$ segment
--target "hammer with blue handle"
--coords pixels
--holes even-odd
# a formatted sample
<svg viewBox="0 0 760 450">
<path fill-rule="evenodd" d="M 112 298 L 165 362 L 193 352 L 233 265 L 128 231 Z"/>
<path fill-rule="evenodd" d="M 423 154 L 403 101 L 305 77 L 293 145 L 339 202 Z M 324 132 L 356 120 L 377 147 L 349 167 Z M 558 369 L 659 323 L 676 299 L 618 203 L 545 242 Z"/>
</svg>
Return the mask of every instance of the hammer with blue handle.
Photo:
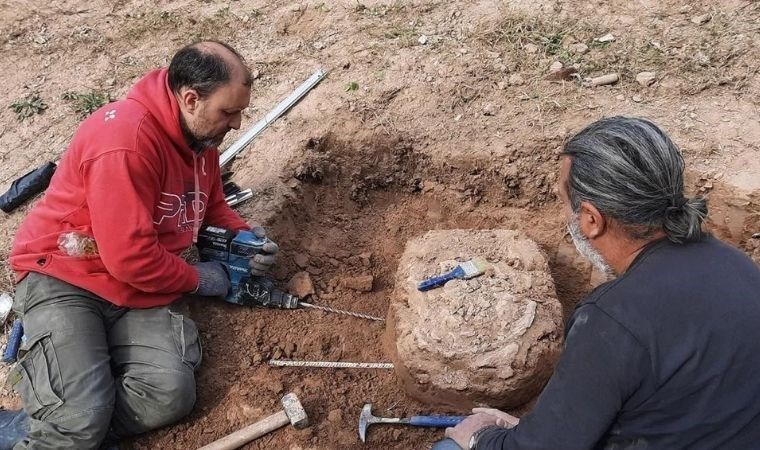
<svg viewBox="0 0 760 450">
<path fill-rule="evenodd" d="M 362 442 L 366 442 L 366 435 L 368 427 L 373 424 L 402 424 L 423 427 L 445 428 L 456 426 L 468 416 L 440 416 L 436 415 L 428 416 L 414 416 L 407 418 L 384 418 L 373 416 L 371 412 L 371 404 L 365 404 L 360 414 L 359 421 L 359 436 Z"/>
</svg>

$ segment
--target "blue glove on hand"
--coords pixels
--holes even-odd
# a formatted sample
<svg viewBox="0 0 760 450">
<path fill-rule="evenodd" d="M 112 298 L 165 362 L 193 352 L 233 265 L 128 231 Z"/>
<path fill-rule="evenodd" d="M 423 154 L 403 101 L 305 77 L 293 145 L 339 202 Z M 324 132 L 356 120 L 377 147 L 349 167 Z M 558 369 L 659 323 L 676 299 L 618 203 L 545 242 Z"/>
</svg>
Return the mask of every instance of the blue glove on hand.
<svg viewBox="0 0 760 450">
<path fill-rule="evenodd" d="M 194 265 L 198 273 L 199 281 L 197 288 L 191 293 L 203 296 L 226 296 L 231 288 L 229 277 L 224 267 L 221 263 L 213 261 L 208 262 L 200 262 Z"/>
<path fill-rule="evenodd" d="M 250 266 L 251 274 L 257 276 L 265 276 L 276 260 L 276 256 L 279 250 L 279 246 L 269 239 L 263 246 L 261 252 L 253 256 L 250 260 Z M 251 232 L 259 238 L 266 238 L 266 233 L 263 227 L 257 226 L 252 228 Z"/>
</svg>

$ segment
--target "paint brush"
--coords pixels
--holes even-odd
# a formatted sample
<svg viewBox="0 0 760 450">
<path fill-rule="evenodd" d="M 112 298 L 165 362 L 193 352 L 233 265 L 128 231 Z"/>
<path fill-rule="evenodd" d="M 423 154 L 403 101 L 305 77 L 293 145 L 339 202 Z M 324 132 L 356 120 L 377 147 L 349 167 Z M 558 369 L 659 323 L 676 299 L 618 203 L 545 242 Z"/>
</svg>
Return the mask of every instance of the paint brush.
<svg viewBox="0 0 760 450">
<path fill-rule="evenodd" d="M 469 261 L 461 263 L 454 269 L 442 275 L 429 278 L 423 281 L 418 284 L 418 290 L 422 292 L 430 290 L 444 285 L 445 283 L 454 279 L 468 279 L 476 277 L 484 273 L 488 266 L 487 262 L 477 259 L 473 259 Z"/>
</svg>

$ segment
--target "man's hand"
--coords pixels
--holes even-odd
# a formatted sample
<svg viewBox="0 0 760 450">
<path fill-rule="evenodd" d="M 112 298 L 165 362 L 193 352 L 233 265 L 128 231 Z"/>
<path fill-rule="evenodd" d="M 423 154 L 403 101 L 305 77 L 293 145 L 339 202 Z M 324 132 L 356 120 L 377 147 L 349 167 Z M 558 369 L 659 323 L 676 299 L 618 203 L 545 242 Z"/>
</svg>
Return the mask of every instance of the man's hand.
<svg viewBox="0 0 760 450">
<path fill-rule="evenodd" d="M 496 417 L 496 425 L 507 428 L 512 428 L 518 424 L 520 419 L 505 412 L 492 408 L 473 408 L 472 413 L 477 414 L 481 413 L 490 415 Z"/>
<path fill-rule="evenodd" d="M 446 428 L 445 432 L 445 436 L 453 440 L 463 449 L 469 449 L 469 442 L 472 435 L 477 431 L 485 427 L 497 425 L 497 417 L 491 414 L 477 413 L 468 417 L 453 428 Z"/>
<path fill-rule="evenodd" d="M 197 288 L 191 293 L 203 296 L 226 296 L 231 286 L 228 273 L 220 262 L 213 261 L 208 262 L 200 262 L 194 265 L 198 273 L 199 282 Z"/>
<path fill-rule="evenodd" d="M 270 240 L 262 246 L 262 252 L 253 256 L 250 260 L 250 266 L 251 274 L 257 276 L 265 276 L 276 260 L 276 256 L 279 250 L 279 248 L 277 244 Z M 259 238 L 266 238 L 266 233 L 263 227 L 259 226 L 255 226 L 250 231 Z"/>
</svg>

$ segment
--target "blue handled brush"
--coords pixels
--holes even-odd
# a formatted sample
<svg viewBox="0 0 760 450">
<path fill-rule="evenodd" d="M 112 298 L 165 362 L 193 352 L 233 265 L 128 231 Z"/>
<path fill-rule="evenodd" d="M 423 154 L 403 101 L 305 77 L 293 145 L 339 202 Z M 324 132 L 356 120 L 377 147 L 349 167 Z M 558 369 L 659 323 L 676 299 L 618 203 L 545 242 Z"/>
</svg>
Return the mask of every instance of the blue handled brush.
<svg viewBox="0 0 760 450">
<path fill-rule="evenodd" d="M 474 259 L 460 264 L 452 270 L 442 275 L 429 278 L 423 281 L 418 284 L 418 290 L 424 292 L 444 285 L 445 283 L 454 279 L 468 279 L 476 277 L 484 273 L 488 266 L 484 261 L 478 259 Z"/>
</svg>

